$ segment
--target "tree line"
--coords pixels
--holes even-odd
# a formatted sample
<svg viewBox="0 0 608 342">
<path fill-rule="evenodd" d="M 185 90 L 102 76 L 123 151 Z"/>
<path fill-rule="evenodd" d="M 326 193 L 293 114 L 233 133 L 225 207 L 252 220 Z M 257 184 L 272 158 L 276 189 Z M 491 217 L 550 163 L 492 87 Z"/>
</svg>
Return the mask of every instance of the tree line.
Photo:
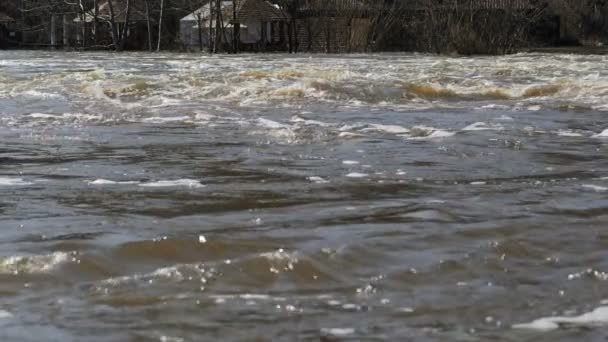
<svg viewBox="0 0 608 342">
<path fill-rule="evenodd" d="M 588 43 L 603 43 L 608 37 L 608 0 L 269 0 L 285 13 L 285 45 L 290 52 L 307 51 L 319 51 L 323 52 L 404 50 L 443 53 L 456 52 L 465 54 L 482 53 L 500 54 L 513 52 L 525 46 Z M 237 9 L 239 0 L 2 0 L 0 10 L 15 18 L 22 36 L 23 46 L 60 46 L 84 49 L 145 49 L 152 51 L 184 48 L 180 37 L 180 18 L 192 13 L 197 17 L 200 49 L 203 49 L 202 36 L 209 37 L 206 49 L 210 52 L 239 52 L 240 29 Z M 231 4 L 231 11 L 226 12 L 226 4 Z M 197 10 L 207 5 L 207 12 Z"/>
</svg>

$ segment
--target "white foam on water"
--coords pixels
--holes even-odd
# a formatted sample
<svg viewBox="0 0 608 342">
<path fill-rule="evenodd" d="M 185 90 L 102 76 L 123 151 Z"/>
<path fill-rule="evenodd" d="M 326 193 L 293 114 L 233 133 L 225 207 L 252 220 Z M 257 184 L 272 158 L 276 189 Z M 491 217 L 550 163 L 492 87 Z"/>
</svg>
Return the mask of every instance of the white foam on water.
<svg viewBox="0 0 608 342">
<path fill-rule="evenodd" d="M 401 126 L 395 125 L 370 124 L 370 127 L 366 128 L 362 130 L 363 132 L 372 131 L 385 133 L 392 134 L 408 134 L 410 131 L 410 129 Z"/>
<path fill-rule="evenodd" d="M 345 160 L 341 162 L 343 163 L 341 164 L 348 165 L 357 165 L 361 163 L 359 161 L 349 160 Z"/>
<path fill-rule="evenodd" d="M 175 180 L 163 180 L 145 183 L 140 183 L 139 186 L 142 187 L 156 188 L 171 187 L 180 187 L 197 188 L 201 188 L 206 187 L 200 181 L 191 179 L 179 179 Z"/>
<path fill-rule="evenodd" d="M 319 184 L 324 184 L 329 183 L 329 181 L 321 177 L 316 176 L 313 176 L 306 178 L 310 181 Z"/>
<path fill-rule="evenodd" d="M 600 133 L 596 134 L 591 137 L 595 138 L 608 138 L 608 129 L 606 129 Z"/>
<path fill-rule="evenodd" d="M 179 264 L 179 265 L 164 267 L 157 269 L 149 273 L 141 274 L 135 274 L 110 278 L 101 281 L 101 285 L 119 286 L 135 283 L 144 284 L 151 284 L 156 280 L 161 280 L 178 282 L 196 278 L 199 281 L 213 276 L 215 270 L 211 269 L 205 269 L 202 264 Z"/>
<path fill-rule="evenodd" d="M 189 121 L 191 118 L 188 116 L 180 116 L 178 117 L 150 117 L 142 119 L 141 122 L 145 123 L 162 124 L 167 123 L 184 122 Z"/>
<path fill-rule="evenodd" d="M 500 125 L 491 125 L 487 123 L 483 122 L 476 122 L 474 123 L 469 125 L 463 128 L 462 131 L 473 131 L 492 130 L 501 130 L 504 128 Z"/>
<path fill-rule="evenodd" d="M 410 135 L 404 135 L 410 140 L 429 140 L 446 138 L 455 135 L 455 133 L 439 129 L 433 127 L 421 126 L 416 126 L 411 129 Z"/>
<path fill-rule="evenodd" d="M 21 178 L 4 177 L 0 177 L 0 186 L 26 186 L 34 184 L 34 183 L 25 180 Z"/>
<path fill-rule="evenodd" d="M 296 252 L 291 252 L 291 253 L 286 251 L 282 248 L 280 248 L 275 251 L 271 252 L 261 253 L 258 255 L 269 260 L 280 261 L 286 261 L 284 260 L 296 262 L 298 261 L 297 254 Z"/>
<path fill-rule="evenodd" d="M 39 119 L 52 119 L 57 118 L 57 115 L 41 113 L 31 113 L 26 115 L 29 117 Z"/>
<path fill-rule="evenodd" d="M 70 260 L 70 254 L 63 252 L 57 252 L 47 255 L 23 256 L 12 256 L 0 260 L 0 274 L 16 274 L 23 273 L 32 274 L 47 273 L 51 271 L 57 266 Z"/>
<path fill-rule="evenodd" d="M 331 336 L 340 337 L 351 335 L 355 333 L 355 329 L 353 328 L 322 328 L 321 331 L 322 334 Z"/>
<path fill-rule="evenodd" d="M 216 304 L 222 304 L 226 302 L 228 300 L 232 300 L 236 298 L 236 296 L 234 295 L 221 295 L 215 294 L 217 295 L 209 295 L 210 298 L 213 299 Z"/>
<path fill-rule="evenodd" d="M 486 185 L 487 183 L 483 181 L 473 181 L 475 182 L 471 182 L 470 185 Z"/>
<path fill-rule="evenodd" d="M 351 178 L 364 178 L 369 177 L 369 175 L 364 173 L 353 172 L 348 174 L 347 173 L 346 177 Z"/>
<path fill-rule="evenodd" d="M 380 107 L 390 107 L 405 110 L 439 108 L 474 108 L 479 111 L 536 110 L 554 106 L 556 101 L 573 106 L 577 105 L 606 110 L 606 83 L 601 73 L 593 70 L 602 67 L 604 60 L 593 56 L 589 61 L 581 62 L 565 58 L 561 55 L 531 58 L 527 56 L 505 56 L 496 61 L 477 59 L 472 63 L 454 58 L 416 55 L 412 56 L 393 56 L 390 63 L 383 57 L 367 56 L 360 61 L 339 57 L 323 60 L 303 58 L 279 58 L 263 62 L 246 57 L 236 62 L 231 58 L 214 59 L 212 63 L 198 59 L 180 59 L 160 62 L 171 67 L 148 76 L 141 74 L 142 68 L 154 68 L 158 62 L 138 61 L 137 66 L 119 69 L 114 66 L 87 72 L 69 73 L 44 73 L 32 78 L 11 79 L 4 75 L 0 75 L 0 93 L 8 93 L 15 97 L 35 98 L 64 97 L 58 89 L 69 88 L 71 98 L 80 96 L 106 104 L 110 103 L 125 109 L 176 106 L 184 99 L 194 103 L 203 100 L 220 101 L 227 100 L 237 104 L 253 105 L 273 103 L 277 106 L 301 108 L 302 103 L 335 103 L 355 108 L 373 105 L 375 111 Z M 62 66 L 44 58 L 33 63 L 0 61 L 21 68 L 29 66 L 55 69 Z M 403 88 L 407 85 L 419 86 L 422 93 L 411 98 L 402 96 L 408 93 L 418 94 Z M 87 69 L 96 69 L 95 62 L 91 60 Z M 145 89 L 138 89 L 140 82 L 146 82 Z M 126 57 L 131 63 L 133 57 Z M 286 70 L 286 61 L 290 69 Z"/>
<path fill-rule="evenodd" d="M 340 132 L 338 136 L 341 138 L 356 138 L 365 137 L 365 135 L 357 133 L 351 132 Z"/>
<path fill-rule="evenodd" d="M 598 104 L 600 105 L 596 105 L 592 106 L 592 109 L 595 110 L 599 111 L 604 112 L 608 111 L 608 104 Z"/>
<path fill-rule="evenodd" d="M 266 294 L 261 294 L 245 293 L 247 294 L 242 294 L 238 296 L 242 299 L 249 300 L 270 300 L 271 298 L 271 296 Z"/>
<path fill-rule="evenodd" d="M 572 325 L 570 326 L 587 327 L 595 327 L 608 325 L 608 306 L 601 306 L 590 312 L 577 316 L 570 317 L 562 316 L 546 317 L 538 319 L 528 323 L 517 324 L 513 325 L 513 328 L 518 329 L 525 329 L 541 331 L 548 331 L 555 330 L 563 326 Z"/>
<path fill-rule="evenodd" d="M 124 185 L 133 184 L 137 184 L 140 182 L 134 181 L 115 181 L 104 179 L 95 179 L 97 180 L 89 181 L 86 183 L 89 185 Z"/>
<path fill-rule="evenodd" d="M 252 133 L 258 134 L 262 134 L 267 135 L 280 140 L 289 144 L 298 142 L 297 135 L 292 126 L 275 121 L 263 118 L 259 118 L 254 122 L 258 127 L 262 127 L 264 130 L 255 132 Z"/>
<path fill-rule="evenodd" d="M 216 118 L 216 116 L 208 113 L 197 113 L 194 115 L 194 119 L 198 121 L 205 122 L 211 121 L 212 120 Z"/>
<path fill-rule="evenodd" d="M 574 132 L 570 130 L 559 130 L 555 132 L 558 136 L 569 137 L 581 137 L 584 136 L 580 133 Z"/>
<path fill-rule="evenodd" d="M 292 122 L 304 124 L 304 125 L 315 126 L 328 127 L 332 125 L 333 124 L 326 123 L 321 121 L 305 119 L 297 116 L 293 116 L 291 120 Z"/>
<path fill-rule="evenodd" d="M 490 104 L 482 106 L 481 105 L 480 109 L 491 109 L 502 110 L 506 110 L 510 108 L 510 107 L 506 105 L 496 104 Z"/>
<path fill-rule="evenodd" d="M 360 124 L 351 124 L 347 125 L 344 125 L 338 128 L 338 130 L 342 132 L 351 131 L 353 130 L 362 128 L 362 125 Z"/>
<path fill-rule="evenodd" d="M 55 114 L 39 113 L 31 113 L 24 116 L 29 118 L 47 121 L 51 120 L 55 121 L 66 122 L 95 122 L 110 121 L 114 119 L 110 118 L 104 118 L 104 116 L 99 114 L 70 113 Z"/>
<path fill-rule="evenodd" d="M 258 118 L 256 123 L 260 126 L 273 129 L 288 129 L 291 127 L 290 126 L 271 120 L 263 118 Z"/>
<path fill-rule="evenodd" d="M 14 315 L 9 312 L 4 310 L 0 310 L 0 319 L 5 319 L 10 318 L 14 317 L 12 316 Z"/>
<path fill-rule="evenodd" d="M 272 273 L 277 274 L 283 271 L 291 271 L 294 269 L 294 265 L 298 263 L 299 261 L 297 252 L 288 252 L 281 248 L 273 252 L 260 253 L 259 256 L 268 260 L 270 264 L 269 271 Z"/>
<path fill-rule="evenodd" d="M 604 192 L 608 191 L 608 187 L 606 187 L 590 184 L 583 184 L 582 187 L 588 189 L 592 190 L 596 192 Z"/>
<path fill-rule="evenodd" d="M 35 90 L 28 90 L 17 94 L 20 96 L 30 97 L 40 99 L 65 99 L 65 97 L 61 95 L 52 93 L 48 93 Z"/>
</svg>

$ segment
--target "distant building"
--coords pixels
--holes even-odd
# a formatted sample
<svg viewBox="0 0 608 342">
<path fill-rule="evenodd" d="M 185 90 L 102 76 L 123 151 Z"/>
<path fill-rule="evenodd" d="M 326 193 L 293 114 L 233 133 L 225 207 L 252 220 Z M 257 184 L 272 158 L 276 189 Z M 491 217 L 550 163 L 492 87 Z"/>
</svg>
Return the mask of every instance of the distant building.
<svg viewBox="0 0 608 342">
<path fill-rule="evenodd" d="M 402 18 L 418 18 L 430 10 L 436 10 L 449 11 L 459 9 L 480 11 L 525 10 L 539 0 L 439 0 L 435 1 L 419 0 L 300 0 L 296 9 L 298 46 L 300 51 L 337 53 L 346 52 L 365 52 L 376 39 L 374 28 L 400 16 L 398 25 L 406 25 L 408 20 Z"/>
<path fill-rule="evenodd" d="M 97 45 L 104 46 L 108 46 L 112 44 L 111 29 L 110 22 L 114 21 L 116 25 L 118 32 L 121 32 L 127 24 L 127 48 L 143 49 L 148 38 L 145 12 L 143 0 L 131 0 L 129 3 L 129 14 L 127 23 L 127 8 L 125 0 L 111 0 L 112 8 L 112 12 L 110 9 L 110 0 L 102 0 L 99 2 L 97 16 L 94 8 L 90 8 L 84 15 L 84 24 L 82 14 L 78 15 L 73 21 L 76 25 L 73 31 L 73 39 L 77 45 L 81 45 L 84 38 L 88 40 L 96 34 Z M 97 28 L 93 27 L 95 22 L 97 22 Z"/>
<path fill-rule="evenodd" d="M 290 17 L 277 6 L 267 1 L 261 0 L 238 0 L 236 11 L 237 23 L 233 18 L 233 0 L 221 1 L 221 15 L 222 19 L 219 26 L 216 22 L 216 14 L 208 4 L 180 19 L 180 40 L 187 49 L 194 50 L 208 47 L 215 37 L 217 27 L 223 27 L 225 35 L 221 40 L 226 44 L 232 44 L 235 27 L 239 27 L 238 34 L 241 50 L 256 51 L 285 50 L 287 42 L 287 23 Z"/>
</svg>

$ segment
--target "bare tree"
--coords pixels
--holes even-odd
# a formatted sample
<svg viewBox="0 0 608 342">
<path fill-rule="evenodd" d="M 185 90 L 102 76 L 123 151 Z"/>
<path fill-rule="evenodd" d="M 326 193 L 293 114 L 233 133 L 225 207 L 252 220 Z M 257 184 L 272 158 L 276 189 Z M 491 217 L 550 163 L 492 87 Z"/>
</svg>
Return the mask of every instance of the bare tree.
<svg viewBox="0 0 608 342">
<path fill-rule="evenodd" d="M 233 51 L 237 54 L 239 49 L 240 35 L 240 25 L 239 20 L 237 14 L 238 9 L 237 6 L 237 0 L 233 0 L 232 3 L 232 27 Z"/>
<path fill-rule="evenodd" d="M 121 45 L 119 41 L 118 26 L 116 20 L 116 14 L 114 8 L 113 0 L 108 0 L 109 16 L 108 22 L 109 22 L 111 33 L 113 45 L 115 49 L 119 49 Z"/>
<path fill-rule="evenodd" d="M 99 41 L 99 4 L 98 0 L 93 0 L 93 33 L 94 37 L 93 39 L 93 43 L 96 47 Z"/>
<path fill-rule="evenodd" d="M 158 39 L 156 51 L 159 52 L 161 47 L 162 33 L 162 27 L 164 12 L 164 5 L 165 1 L 164 0 L 160 0 L 160 12 L 159 16 L 158 35 Z"/>
<path fill-rule="evenodd" d="M 287 30 L 288 49 L 290 53 L 296 53 L 298 50 L 298 30 L 296 18 L 298 17 L 299 11 L 302 4 L 301 0 L 275 0 L 274 2 L 286 13 L 289 18 Z"/>
<path fill-rule="evenodd" d="M 120 51 L 124 50 L 125 45 L 127 36 L 128 34 L 130 19 L 131 9 L 131 0 L 125 0 L 125 11 L 124 24 L 120 33 L 120 45 L 119 49 Z"/>
<path fill-rule="evenodd" d="M 221 7 L 222 1 L 220 0 L 216 0 L 215 3 L 215 11 L 214 11 L 216 16 L 215 19 L 215 37 L 214 41 L 213 50 L 214 53 L 218 53 L 220 50 L 222 44 L 222 40 L 221 29 L 223 25 L 222 24 L 222 5 Z"/>
<path fill-rule="evenodd" d="M 208 25 L 208 50 L 209 54 L 214 52 L 215 43 L 215 39 L 213 36 L 214 17 L 215 11 L 217 4 L 213 3 L 213 0 L 210 0 L 209 4 Z M 215 25 L 217 26 L 217 22 Z"/>
<path fill-rule="evenodd" d="M 152 28 L 151 21 L 150 4 L 150 0 L 145 0 L 144 2 L 146 19 L 147 33 L 148 44 L 147 44 L 149 53 L 153 51 L 152 43 L 153 45 L 152 38 Z"/>
</svg>

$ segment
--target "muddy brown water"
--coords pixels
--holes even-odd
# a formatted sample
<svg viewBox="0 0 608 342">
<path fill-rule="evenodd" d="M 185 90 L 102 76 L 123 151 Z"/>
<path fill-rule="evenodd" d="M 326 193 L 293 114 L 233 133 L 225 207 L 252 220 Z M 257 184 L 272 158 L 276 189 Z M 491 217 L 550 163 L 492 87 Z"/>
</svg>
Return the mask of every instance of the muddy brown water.
<svg viewBox="0 0 608 342">
<path fill-rule="evenodd" d="M 259 55 L 217 56 L 0 51 L 0 340 L 5 341 L 537 341 L 605 340 L 607 315 L 579 316 L 606 305 L 608 270 L 608 57 L 555 54 L 524 54 L 502 57 L 453 58 L 414 54 L 360 55 Z"/>
</svg>

